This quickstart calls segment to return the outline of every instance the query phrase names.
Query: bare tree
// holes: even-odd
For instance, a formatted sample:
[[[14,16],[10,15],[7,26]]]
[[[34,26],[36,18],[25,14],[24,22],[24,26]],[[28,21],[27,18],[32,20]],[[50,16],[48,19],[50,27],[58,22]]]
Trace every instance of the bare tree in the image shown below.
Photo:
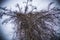
[[[23,14],[23,13],[16,12],[17,13],[13,12],[12,14],[11,13],[6,13],[4,12],[2,13],[4,15],[5,14],[5,15],[8,15],[11,16],[9,19],[7,19],[1,23],[5,23],[11,20],[11,19],[14,19],[14,24],[18,25],[16,26],[17,29],[15,32],[16,33],[16,37],[17,39],[14,38],[13,40],[57,40],[55,39],[56,35],[55,36],[56,33],[55,30],[54,30],[52,25],[49,24],[45,22],[52,22],[55,25],[57,24],[54,22],[55,17],[56,19],[60,20],[59,18],[60,18],[60,17],[58,18],[55,15],[58,14],[60,15],[60,10],[58,10],[56,12],[52,9],[53,11],[50,10],[50,11],[47,11],[47,12],[45,11],[45,12],[34,12],[32,13],[32,12],[30,12],[28,14]],[[28,0],[27,0],[27,3],[25,8],[25,13],[26,13],[28,7]],[[3,8],[3,10],[6,10]],[[9,20],[7,21],[7,20]],[[1,9],[1,8],[0,9]],[[1,13],[0,13],[1,14]],[[14,13],[15,13],[15,14]],[[33,14],[34,13],[34,14]]]

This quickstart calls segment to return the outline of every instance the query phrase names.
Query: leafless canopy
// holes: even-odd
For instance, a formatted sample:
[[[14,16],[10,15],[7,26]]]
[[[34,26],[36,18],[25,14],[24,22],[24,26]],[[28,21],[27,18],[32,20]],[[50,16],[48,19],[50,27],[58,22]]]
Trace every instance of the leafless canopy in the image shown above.
[[[57,25],[56,22],[54,22],[54,19],[57,19],[59,21],[60,20],[60,17],[59,16],[55,16],[59,14],[60,15],[60,10],[57,9],[57,8],[56,9],[54,8],[48,11],[44,11],[44,12],[41,11],[41,12],[30,12],[26,14],[26,11],[27,9],[25,9],[25,13],[24,14],[19,12],[10,11],[10,10],[3,8],[0,7],[0,9],[5,11],[9,11],[8,13],[3,12],[4,13],[0,12],[0,16],[3,16],[4,15],[12,16],[8,19],[5,20],[5,21],[2,22],[2,24],[8,22],[10,20],[14,18],[14,22],[17,25],[16,28],[18,29],[15,32],[16,33],[16,38],[13,38],[13,40],[55,40],[55,37],[56,35],[55,34],[56,34],[55,30],[54,30],[52,25],[54,24],[54,25]],[[48,24],[50,22],[50,23],[52,22],[53,24],[51,25],[50,24]],[[28,7],[27,4],[25,8]],[[6,21],[6,20],[8,20]],[[47,23],[47,22],[49,22]],[[20,10],[20,9],[19,10]],[[2,13],[2,14],[1,13]]]

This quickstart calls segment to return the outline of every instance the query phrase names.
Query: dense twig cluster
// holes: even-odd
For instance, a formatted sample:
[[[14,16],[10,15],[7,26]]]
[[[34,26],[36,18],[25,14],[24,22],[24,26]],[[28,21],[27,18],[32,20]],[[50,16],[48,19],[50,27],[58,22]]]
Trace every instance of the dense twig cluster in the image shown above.
[[[56,40],[56,34],[55,36],[56,33],[54,29],[53,30],[53,25],[57,25],[56,22],[54,22],[55,20],[53,19],[57,19],[59,21],[60,20],[59,16],[55,16],[58,14],[60,15],[60,10],[59,10],[56,8],[50,9],[52,10],[41,12],[43,11],[39,12],[29,12],[27,15],[26,13],[28,5],[26,5],[25,9],[25,13],[23,14],[24,13],[10,11],[7,13],[3,12],[2,15],[0,11],[0,13],[1,17],[3,15],[8,15],[12,17],[2,22],[5,23],[10,20],[14,18],[14,20],[15,18],[14,23],[16,23],[17,27],[16,26],[17,30],[15,31],[16,33],[16,38],[18,39],[13,38],[13,40]],[[0,9],[6,10],[8,9],[2,8],[0,6]],[[51,2],[48,8],[49,10],[49,8],[52,3]],[[51,25],[48,23],[50,23],[54,23]],[[19,5],[17,6],[19,7]],[[19,9],[19,10],[20,10],[21,9]]]

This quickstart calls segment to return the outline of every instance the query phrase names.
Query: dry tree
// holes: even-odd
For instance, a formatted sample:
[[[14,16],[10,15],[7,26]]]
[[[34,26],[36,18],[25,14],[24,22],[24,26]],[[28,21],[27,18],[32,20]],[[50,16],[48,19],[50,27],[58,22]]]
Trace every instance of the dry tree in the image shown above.
[[[9,13],[5,13],[5,12],[3,12],[3,16],[5,14],[5,15],[12,16],[9,19],[7,19],[1,23],[6,23],[12,19],[14,19],[13,23],[17,25],[16,28],[17,30],[15,32],[16,33],[16,37],[15,38],[13,38],[13,40],[56,40],[56,33],[55,30],[53,29],[53,25],[56,25],[56,22],[54,22],[54,19],[60,20],[60,19],[59,19],[60,17],[59,16],[58,17],[55,16],[58,14],[60,15],[60,10],[55,11],[55,10],[52,9],[52,10],[46,12],[46,11],[45,12],[30,12],[28,14],[26,14],[27,10],[29,10],[27,9],[28,5],[26,5],[26,7],[25,7],[25,13],[24,14],[20,12],[14,12],[13,11]],[[3,10],[8,10],[0,7],[0,9],[3,9]],[[54,23],[51,25],[49,23]],[[28,0],[27,0],[28,3]],[[19,10],[21,10],[19,9]],[[51,4],[51,3],[50,4]],[[48,9],[49,9],[49,8]],[[53,11],[52,11],[53,10]],[[0,13],[1,14],[1,13]],[[58,18],[59,17],[59,18]]]

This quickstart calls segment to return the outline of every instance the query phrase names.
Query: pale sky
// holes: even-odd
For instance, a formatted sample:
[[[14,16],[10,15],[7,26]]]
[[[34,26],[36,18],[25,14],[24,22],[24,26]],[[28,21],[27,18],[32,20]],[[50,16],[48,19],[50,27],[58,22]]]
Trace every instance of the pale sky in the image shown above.
[[[7,0],[3,6],[8,8],[9,10],[11,7],[11,10],[18,10],[18,8],[16,8],[16,7],[17,2],[20,6],[20,7],[24,8],[22,10],[24,11],[25,4],[22,3],[26,1],[27,0],[21,0],[23,1],[19,0],[8,0],[8,2]],[[43,9],[45,9],[46,10],[48,6],[49,3],[53,1],[51,0],[33,0],[32,3],[30,1],[30,5],[31,3],[32,5],[37,7],[37,11],[39,11]],[[54,5],[51,6],[54,7]],[[32,8],[28,9],[31,10],[31,9]]]

